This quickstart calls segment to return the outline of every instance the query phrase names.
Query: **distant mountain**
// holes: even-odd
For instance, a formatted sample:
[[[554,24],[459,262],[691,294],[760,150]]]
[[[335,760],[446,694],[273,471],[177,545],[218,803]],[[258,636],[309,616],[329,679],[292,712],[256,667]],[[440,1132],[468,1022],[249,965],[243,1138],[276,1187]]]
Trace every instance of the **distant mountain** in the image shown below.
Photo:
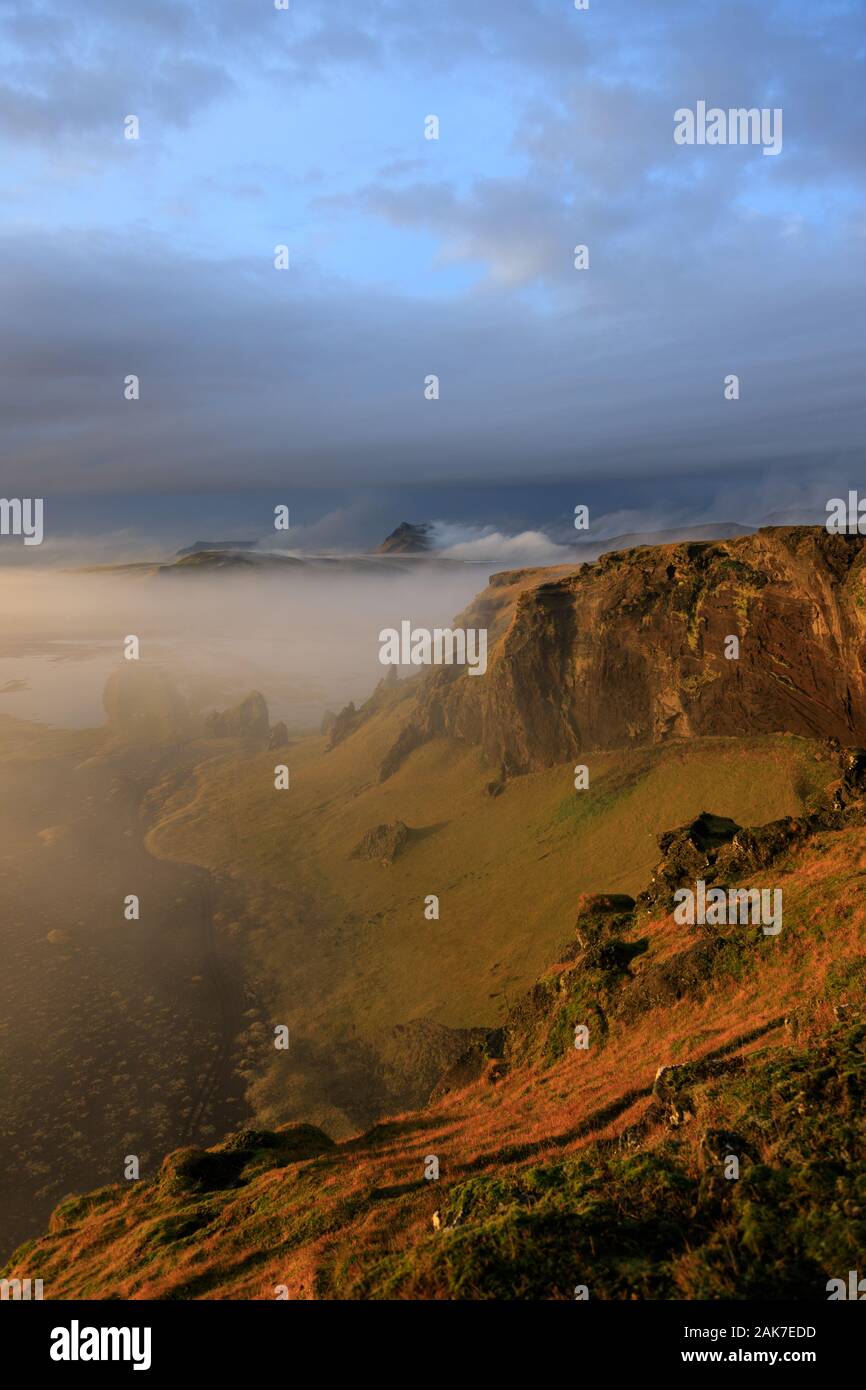
[[[260,553],[253,551],[252,546],[244,548],[201,549],[198,544],[183,552],[178,552],[179,557],[168,564],[157,566],[160,573],[225,569],[235,570],[244,569],[264,569],[291,566],[301,566],[305,563],[296,557],[277,553]]]
[[[816,525],[825,526],[827,518],[826,507],[812,506],[792,506],[777,510],[765,516],[762,525]]]
[[[176,556],[180,558],[202,552],[233,551],[246,551],[255,549],[258,543],[256,540],[249,540],[239,541],[235,540],[218,542],[204,541],[197,541],[191,545],[177,551]]]
[[[511,563],[498,552],[494,541],[490,555],[473,554],[471,558],[457,558],[435,547],[432,524],[403,522],[372,552],[317,553],[289,553],[261,548],[257,541],[196,542],[177,551],[170,561],[142,561],[84,567],[84,573],[179,574],[220,571],[287,570],[310,567],[320,572],[340,572],[396,574],[407,568],[427,563],[439,567],[459,567],[470,565],[504,566]],[[754,529],[732,521],[679,526],[662,530],[626,533],[603,538],[591,537],[561,544],[562,563],[592,561],[604,554],[675,542],[730,539],[754,534]],[[549,558],[540,562],[550,564]]]
[[[430,536],[433,527],[428,523],[414,524],[404,521],[382,542],[375,553],[380,554],[415,554],[427,552],[432,548]]]

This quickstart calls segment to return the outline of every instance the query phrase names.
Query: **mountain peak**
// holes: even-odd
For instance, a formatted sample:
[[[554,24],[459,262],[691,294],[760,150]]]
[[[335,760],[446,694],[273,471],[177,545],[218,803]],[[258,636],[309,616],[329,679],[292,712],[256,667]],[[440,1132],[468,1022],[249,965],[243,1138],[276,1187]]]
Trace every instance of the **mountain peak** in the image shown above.
[[[428,523],[415,524],[403,521],[386,538],[378,547],[376,553],[383,554],[425,553],[431,549],[430,533],[433,527]]]

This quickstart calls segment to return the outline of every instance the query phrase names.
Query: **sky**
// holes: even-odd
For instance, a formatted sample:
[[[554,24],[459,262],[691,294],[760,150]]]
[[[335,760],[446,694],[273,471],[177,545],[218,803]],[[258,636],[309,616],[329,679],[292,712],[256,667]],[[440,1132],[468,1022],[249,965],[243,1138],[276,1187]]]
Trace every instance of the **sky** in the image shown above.
[[[752,497],[769,513],[775,500],[862,478],[866,368],[866,8],[861,0],[594,0],[582,11],[569,0],[291,0],[288,11],[262,0],[0,0],[0,301],[4,306],[0,370],[0,495],[143,498],[274,490],[277,501],[328,494],[309,519],[346,515],[369,490],[440,489],[425,515],[455,515],[473,487],[529,496],[534,487],[607,487],[606,507],[625,512],[655,479],[661,512],[692,494],[718,509],[735,479],[740,516]],[[676,110],[707,106],[781,108],[784,147],[772,158],[758,146],[680,146],[673,140]],[[127,375],[139,376],[140,400],[123,399]],[[740,400],[725,400],[724,379],[739,375]],[[589,246],[589,269],[574,269],[575,245]],[[124,138],[127,116],[139,119],[139,139]],[[439,399],[424,398],[429,375],[439,377]],[[290,268],[275,269],[275,248],[285,245]],[[424,138],[429,116],[438,117],[439,139]]]

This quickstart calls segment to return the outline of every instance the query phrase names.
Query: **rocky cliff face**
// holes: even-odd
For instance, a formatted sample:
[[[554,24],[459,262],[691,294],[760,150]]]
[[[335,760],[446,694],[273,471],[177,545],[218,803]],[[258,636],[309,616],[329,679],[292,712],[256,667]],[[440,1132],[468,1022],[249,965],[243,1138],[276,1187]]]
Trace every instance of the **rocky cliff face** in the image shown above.
[[[767,528],[753,535],[719,542],[682,543],[615,553],[574,569],[518,572],[493,576],[488,589],[456,620],[455,626],[488,627],[491,652],[486,676],[472,679],[459,667],[438,667],[426,675],[402,743],[409,749],[423,738],[442,733],[481,745],[491,760],[515,772],[562,762],[594,750],[692,736],[777,732],[836,738],[847,744],[866,742],[866,584],[866,537],[828,535],[822,528]],[[729,637],[739,638],[739,659],[725,657]],[[390,773],[400,758],[385,759]]]

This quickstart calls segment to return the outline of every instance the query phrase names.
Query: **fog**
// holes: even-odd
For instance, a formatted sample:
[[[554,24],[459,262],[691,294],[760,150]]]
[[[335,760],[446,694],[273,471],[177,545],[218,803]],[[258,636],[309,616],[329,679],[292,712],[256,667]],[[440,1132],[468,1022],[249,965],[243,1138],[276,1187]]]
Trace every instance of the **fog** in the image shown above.
[[[378,660],[380,630],[408,619],[417,626],[445,626],[486,581],[487,569],[469,565],[396,564],[389,574],[342,562],[258,571],[225,569],[168,576],[147,570],[90,572],[0,570],[0,875],[0,955],[0,1257],[42,1228],[60,1197],[120,1180],[125,1153],[139,1155],[143,1174],[152,1176],[165,1153],[183,1143],[211,1143],[248,1120],[247,1078],[262,1065],[257,1019],[268,1006],[247,934],[261,923],[262,901],[253,913],[242,885],[229,874],[153,856],[145,844],[148,794],[184,783],[199,756],[195,740],[104,738],[103,691],[112,672],[168,674],[196,721],[213,708],[227,708],[254,688],[266,696],[271,722],[282,718],[293,732],[319,728],[323,712],[365,698],[385,673]],[[126,921],[122,908],[128,892],[142,893],[142,921]],[[122,643],[133,634],[140,640],[140,662],[125,662]],[[295,1087],[307,1084],[301,1048]],[[287,1082],[283,1103],[298,1102]],[[278,899],[282,931],[287,904]]]
[[[267,698],[271,715],[299,731],[318,727],[323,711],[366,698],[385,671],[378,661],[378,631],[407,619],[421,627],[445,626],[486,583],[489,569],[476,565],[406,564],[392,574],[367,574],[339,564],[330,569],[294,567],[276,572],[221,571],[178,575],[115,571],[83,573],[0,571],[0,714],[63,727],[91,727],[104,721],[102,695],[106,679],[123,658],[123,639],[133,634],[139,639],[141,662],[158,664],[169,672],[194,710],[204,713],[257,689]]]

